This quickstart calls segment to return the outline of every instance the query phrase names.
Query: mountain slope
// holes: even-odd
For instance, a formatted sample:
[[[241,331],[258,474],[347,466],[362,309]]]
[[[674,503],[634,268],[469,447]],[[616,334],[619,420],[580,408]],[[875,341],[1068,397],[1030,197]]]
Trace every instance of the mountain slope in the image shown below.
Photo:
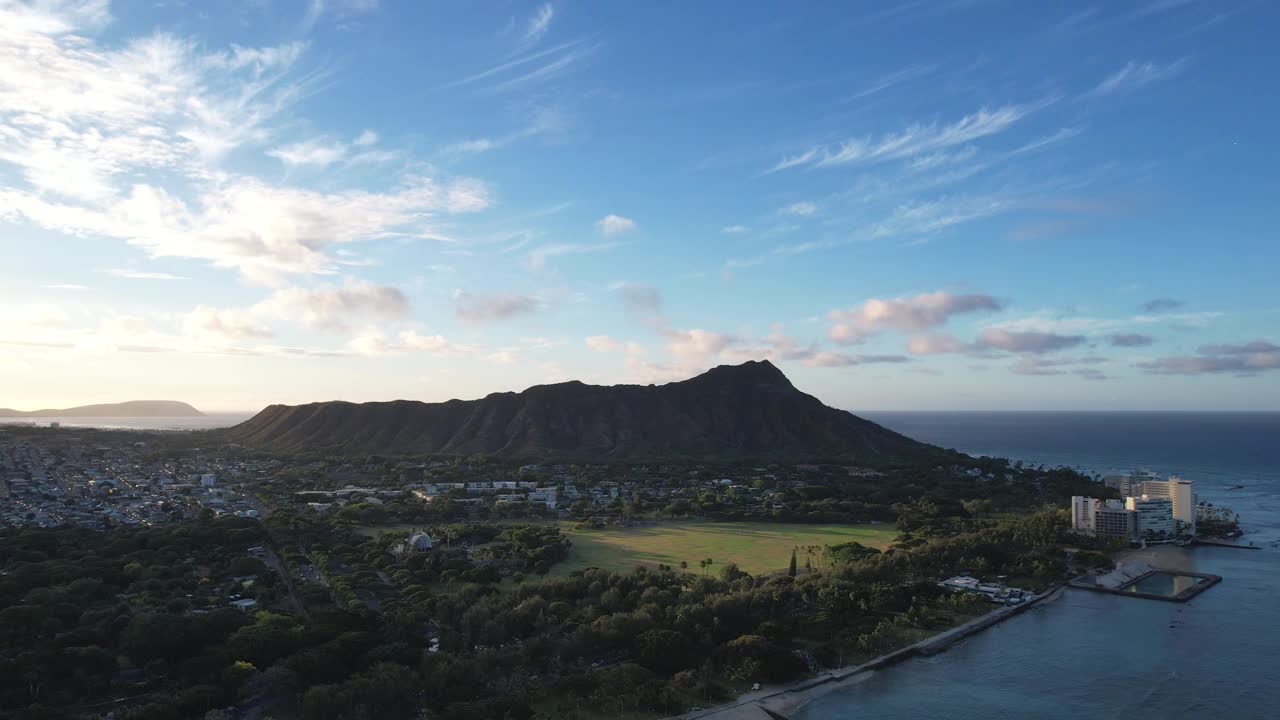
[[[765,361],[718,367],[692,379],[659,386],[590,386],[577,381],[532,387],[520,393],[496,393],[479,400],[431,404],[409,401],[370,403],[325,402],[298,406],[272,405],[249,420],[224,432],[228,440],[251,446],[281,450],[323,450],[384,453],[447,454],[489,454],[512,457],[576,457],[601,459],[700,458],[837,458],[867,462],[908,460],[943,452],[843,411],[831,408],[799,390],[771,363]]]
[[[185,417],[199,417],[205,414],[187,403],[175,401],[128,401],[119,403],[89,405],[63,409],[47,409],[32,411],[20,411],[9,409],[0,409],[0,416],[9,417]]]

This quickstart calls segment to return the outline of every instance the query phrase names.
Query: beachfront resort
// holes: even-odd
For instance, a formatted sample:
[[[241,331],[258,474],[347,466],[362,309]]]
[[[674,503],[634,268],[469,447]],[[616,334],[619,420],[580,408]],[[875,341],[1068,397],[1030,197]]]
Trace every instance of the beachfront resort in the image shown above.
[[[1118,492],[1121,499],[1103,499],[1073,495],[1071,502],[1072,526],[1076,532],[1094,537],[1113,538],[1139,544],[1183,541],[1196,537],[1198,517],[1206,510],[1198,502],[1194,481],[1173,476],[1163,480],[1154,472],[1137,470],[1126,473],[1112,473],[1103,477],[1104,484]]]

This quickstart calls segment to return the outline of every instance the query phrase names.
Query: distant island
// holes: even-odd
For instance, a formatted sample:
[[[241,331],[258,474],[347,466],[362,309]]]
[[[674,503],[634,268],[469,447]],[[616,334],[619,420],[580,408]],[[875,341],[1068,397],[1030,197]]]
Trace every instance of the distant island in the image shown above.
[[[32,411],[22,411],[0,407],[0,417],[27,417],[48,418],[85,417],[203,417],[204,413],[187,403],[178,401],[158,400],[160,401],[130,401],[118,403],[97,404],[61,409],[44,409]]]
[[[266,450],[302,452],[405,453],[541,458],[642,459],[677,458],[771,458],[836,459],[869,463],[913,461],[947,455],[944,450],[916,441],[843,410],[832,408],[794,387],[784,374],[767,360],[717,367],[688,380],[661,385],[593,386],[576,381],[532,387],[520,393],[495,393],[474,401],[451,400],[440,404],[406,401],[368,403],[326,402],[296,406],[272,405],[244,423],[223,431],[227,440]]]

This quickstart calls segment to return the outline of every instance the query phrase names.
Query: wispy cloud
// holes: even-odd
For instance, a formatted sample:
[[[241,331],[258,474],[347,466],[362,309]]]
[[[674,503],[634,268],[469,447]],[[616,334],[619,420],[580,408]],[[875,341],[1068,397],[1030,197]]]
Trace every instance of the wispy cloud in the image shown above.
[[[913,64],[882,76],[863,88],[850,95],[846,100],[851,101],[859,100],[884,91],[894,87],[931,74],[937,70],[938,65]]]
[[[801,217],[813,216],[819,209],[815,203],[808,201],[800,201],[789,204],[778,209],[777,214],[782,215]]]
[[[523,40],[527,44],[533,44],[538,42],[548,31],[555,13],[552,5],[548,3],[541,5],[528,22]]]
[[[281,119],[312,91],[317,73],[299,67],[307,46],[298,43],[252,48],[208,49],[203,43],[161,33],[101,45],[84,31],[84,18],[63,5],[19,6],[0,4],[0,25],[7,35],[0,45],[0,66],[5,68],[0,110],[5,131],[0,141],[0,161],[15,162],[23,180],[0,189],[0,220],[27,223],[65,233],[123,240],[155,257],[189,258],[237,270],[248,279],[280,285],[282,274],[334,272],[342,263],[330,253],[339,244],[400,234],[418,237],[438,234],[434,218],[442,213],[477,211],[490,203],[486,186],[470,177],[440,180],[415,175],[390,179],[391,190],[312,190],[282,185],[227,169],[222,162],[233,149],[263,149],[280,131]],[[298,164],[331,165],[349,151],[345,142],[322,138],[274,148],[278,156]],[[362,134],[366,148],[374,137]],[[328,185],[342,185],[337,176]]]
[[[1164,65],[1148,62],[1140,64],[1132,60],[1123,67],[1103,79],[1089,94],[1095,96],[1102,96],[1135,90],[1156,82],[1173,78],[1181,74],[1190,65],[1190,58],[1185,57]]]
[[[564,114],[557,109],[548,107],[538,109],[532,113],[532,120],[523,127],[507,134],[488,138],[474,138],[446,146],[444,153],[452,155],[477,154],[502,148],[520,141],[564,130],[568,122]]]
[[[454,297],[456,315],[460,320],[470,323],[480,323],[507,319],[536,312],[543,307],[543,301],[534,296],[515,294],[497,294],[487,295],[458,291]]]
[[[530,269],[539,270],[545,267],[548,259],[554,257],[568,255],[592,253],[607,251],[625,245],[620,241],[611,241],[596,243],[566,243],[545,245],[531,250],[528,254],[528,262]]]
[[[1189,375],[1212,374],[1233,374],[1241,376],[1254,376],[1267,371],[1280,370],[1280,346],[1264,340],[1257,340],[1239,344],[1201,345],[1197,350],[1197,355],[1164,357],[1138,363],[1136,367],[1148,373]]]
[[[1043,148],[1075,137],[1084,131],[1082,127],[1065,127],[1049,135],[1029,142],[1013,150],[1011,154],[1018,155],[1035,151]]]
[[[577,47],[583,43],[583,38],[563,43],[531,53],[495,65],[485,70],[449,83],[439,86],[439,89],[449,89],[470,84],[506,73],[506,72],[549,56]]]
[[[529,85],[544,83],[591,56],[601,47],[597,44],[589,46],[580,47],[564,52],[554,59],[531,70],[492,84],[487,88],[487,92],[500,93],[522,88]]]
[[[184,280],[189,279],[184,276],[164,272],[144,271],[125,269],[107,269],[99,271],[112,276],[132,279],[155,280],[169,281]]]
[[[730,225],[722,228],[720,232],[727,234],[742,234],[750,231],[749,227],[742,225]]]
[[[346,157],[349,148],[344,143],[322,139],[313,139],[281,146],[267,151],[267,155],[277,158],[287,165],[294,166],[314,166],[322,168],[342,160]]]
[[[868,137],[848,140],[833,146],[817,146],[781,160],[769,172],[774,172],[798,166],[829,167],[906,158],[967,143],[1002,132],[1045,104],[1023,105],[1010,104],[995,108],[984,108],[953,123],[945,125],[934,123],[912,125],[901,131],[876,138]]]

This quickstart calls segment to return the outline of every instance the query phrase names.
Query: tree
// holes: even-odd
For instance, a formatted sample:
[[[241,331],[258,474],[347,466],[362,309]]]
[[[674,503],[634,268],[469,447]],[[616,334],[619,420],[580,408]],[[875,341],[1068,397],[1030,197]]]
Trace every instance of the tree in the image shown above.
[[[795,577],[797,574],[797,554],[795,549],[793,548],[792,554],[790,560],[788,575],[791,577]]]

